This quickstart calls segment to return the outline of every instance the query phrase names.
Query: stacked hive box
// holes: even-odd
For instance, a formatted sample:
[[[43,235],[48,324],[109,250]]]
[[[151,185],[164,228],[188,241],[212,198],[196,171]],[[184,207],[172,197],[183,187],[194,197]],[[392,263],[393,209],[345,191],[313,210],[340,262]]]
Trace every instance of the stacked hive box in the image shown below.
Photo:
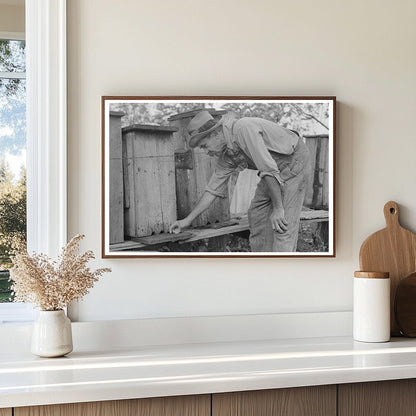
[[[169,231],[169,227],[176,219],[175,170],[174,148],[172,135],[177,129],[169,127],[137,124],[123,128],[124,187],[125,191],[125,234],[129,237],[142,237]]]

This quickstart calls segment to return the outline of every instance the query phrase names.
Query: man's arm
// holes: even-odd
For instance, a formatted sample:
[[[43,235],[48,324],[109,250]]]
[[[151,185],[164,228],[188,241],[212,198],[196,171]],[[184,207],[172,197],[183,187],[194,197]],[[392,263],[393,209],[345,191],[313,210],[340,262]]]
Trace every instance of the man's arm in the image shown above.
[[[221,157],[216,162],[215,168],[207,187],[200,200],[187,217],[172,224],[169,230],[172,233],[179,233],[184,227],[189,227],[195,218],[206,210],[207,210],[217,197],[224,198],[228,193],[228,189],[227,184],[230,176],[235,170],[235,166],[229,158]]]
[[[177,234],[181,232],[183,228],[189,227],[194,219],[199,215],[209,208],[216,198],[216,196],[208,192],[204,192],[204,193],[198,203],[186,218],[177,221],[170,226],[169,232]]]
[[[270,192],[270,196],[272,201],[273,209],[270,218],[272,225],[273,230],[280,233],[285,233],[287,230],[287,222],[285,218],[285,214],[282,202],[282,194],[280,185],[274,176],[264,176],[263,179],[265,180]]]

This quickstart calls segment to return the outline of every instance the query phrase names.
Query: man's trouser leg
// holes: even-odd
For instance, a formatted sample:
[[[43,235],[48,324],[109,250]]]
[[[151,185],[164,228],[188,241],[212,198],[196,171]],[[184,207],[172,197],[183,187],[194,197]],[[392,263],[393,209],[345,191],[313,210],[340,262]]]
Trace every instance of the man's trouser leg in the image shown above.
[[[261,179],[257,186],[256,190],[248,211],[248,215],[250,231],[250,246],[252,252],[260,252],[271,251],[272,247],[272,241],[265,241],[271,238],[266,231],[267,227],[271,228],[270,216],[272,207],[271,199],[269,193],[268,187],[265,180]]]
[[[250,243],[252,252],[292,252],[296,251],[301,212],[306,191],[307,177],[307,170],[305,169],[297,175],[287,180],[284,187],[282,187],[282,202],[285,213],[285,217],[288,223],[288,228],[286,232],[281,234],[273,230],[271,224],[270,217],[273,207],[268,187],[266,182],[263,178],[259,183],[249,209],[248,214],[250,229]]]
[[[294,252],[296,251],[299,232],[300,218],[306,190],[307,177],[303,173],[297,176],[288,180],[282,191],[283,206],[285,213],[285,217],[288,223],[288,228],[285,233],[281,234],[271,230],[273,241],[273,247],[272,251],[277,252]]]

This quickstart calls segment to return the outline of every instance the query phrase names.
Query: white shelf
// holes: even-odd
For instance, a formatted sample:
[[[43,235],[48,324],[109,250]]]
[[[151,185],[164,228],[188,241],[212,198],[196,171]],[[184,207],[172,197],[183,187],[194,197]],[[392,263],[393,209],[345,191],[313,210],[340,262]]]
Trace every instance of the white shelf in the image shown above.
[[[0,354],[0,407],[13,407],[35,405],[181,395],[264,389],[410,378],[416,377],[416,340],[397,338],[388,343],[368,344],[355,342],[349,337],[332,337],[303,339],[242,341],[156,346],[144,345],[133,348],[110,350],[77,351],[62,359],[41,359],[22,352]]]

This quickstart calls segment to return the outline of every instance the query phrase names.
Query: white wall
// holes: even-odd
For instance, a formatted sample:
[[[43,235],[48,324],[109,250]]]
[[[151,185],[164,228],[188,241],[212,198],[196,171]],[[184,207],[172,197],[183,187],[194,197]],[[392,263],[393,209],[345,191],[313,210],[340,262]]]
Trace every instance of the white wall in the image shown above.
[[[334,95],[338,97],[337,126],[337,255],[335,259],[132,259],[98,260],[93,264],[113,267],[113,274],[104,276],[87,297],[72,311],[74,319],[87,320],[232,314],[278,313],[352,310],[352,272],[357,269],[359,245],[367,235],[384,226],[383,205],[389,200],[396,200],[401,206],[402,224],[416,231],[416,146],[415,142],[416,100],[416,3],[412,0],[393,2],[385,0],[317,1],[221,0],[199,1],[69,0],[68,5],[68,42],[69,210],[69,236],[81,232],[87,234],[83,248],[91,248],[100,257],[101,232],[100,211],[101,163],[100,96],[108,95]]]

